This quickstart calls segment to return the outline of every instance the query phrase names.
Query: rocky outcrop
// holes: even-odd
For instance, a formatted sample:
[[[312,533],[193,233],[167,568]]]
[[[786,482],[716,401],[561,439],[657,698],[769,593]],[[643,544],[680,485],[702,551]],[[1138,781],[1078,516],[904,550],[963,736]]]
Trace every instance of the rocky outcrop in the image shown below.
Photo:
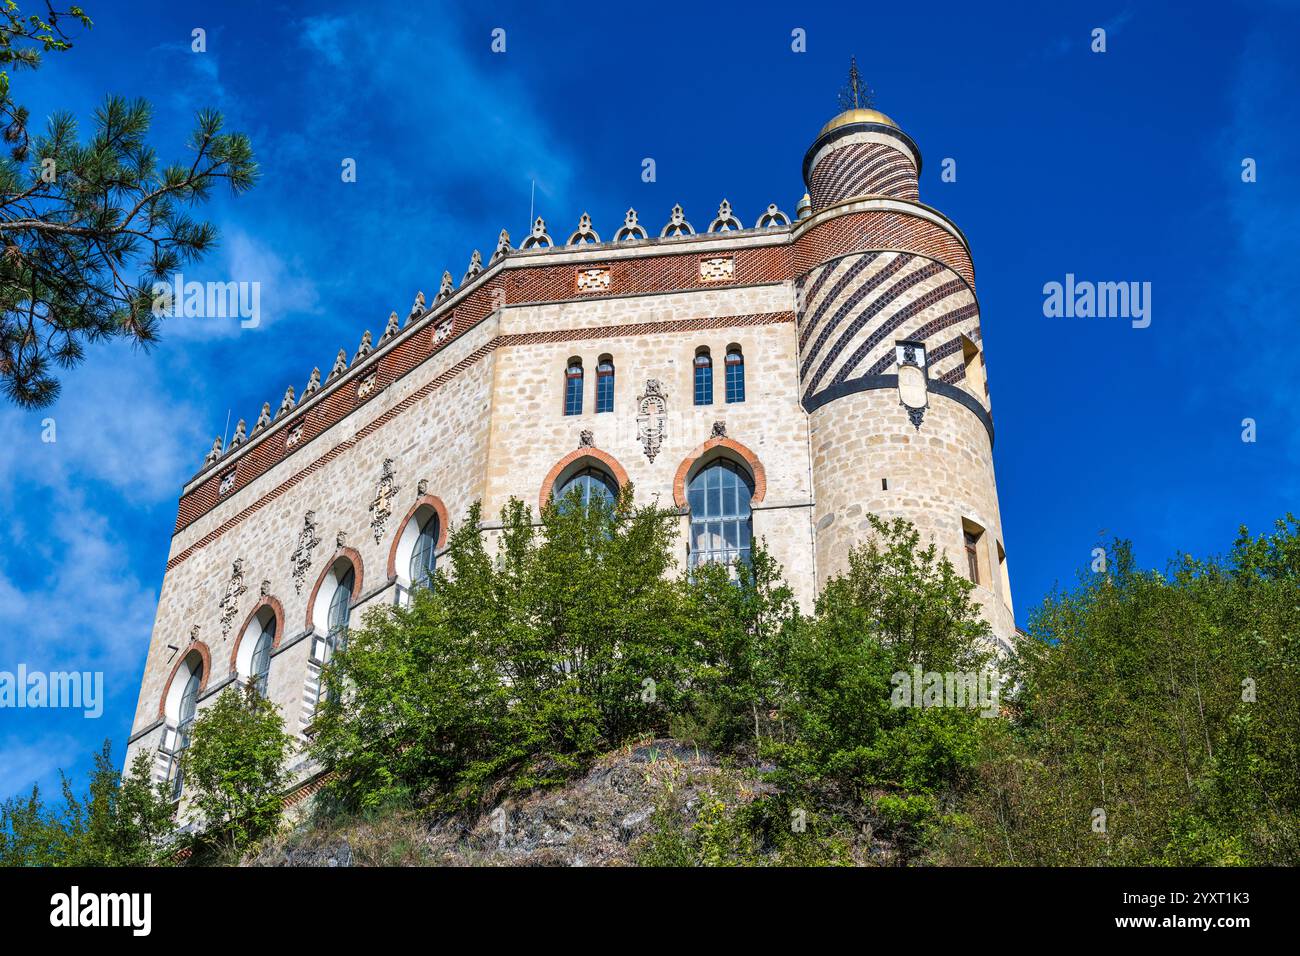
[[[584,775],[560,786],[506,799],[472,822],[448,817],[432,821],[415,813],[393,814],[378,820],[301,828],[278,845],[265,847],[248,865],[265,866],[433,865],[445,866],[634,866],[652,828],[669,827],[689,835],[706,803],[734,808],[779,791],[765,779],[771,767],[723,765],[714,755],[678,741],[660,740],[621,749],[602,757]],[[892,862],[892,847],[872,837],[868,826],[852,855],[856,862],[880,865]]]

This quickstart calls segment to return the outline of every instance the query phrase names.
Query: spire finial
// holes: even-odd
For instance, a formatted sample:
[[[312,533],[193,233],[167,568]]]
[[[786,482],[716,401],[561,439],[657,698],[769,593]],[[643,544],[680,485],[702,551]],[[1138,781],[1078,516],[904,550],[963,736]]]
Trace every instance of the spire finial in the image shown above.
[[[845,111],[857,109],[869,109],[874,107],[874,95],[861,76],[856,63],[856,56],[851,57],[848,83],[840,92],[838,98],[841,111]]]

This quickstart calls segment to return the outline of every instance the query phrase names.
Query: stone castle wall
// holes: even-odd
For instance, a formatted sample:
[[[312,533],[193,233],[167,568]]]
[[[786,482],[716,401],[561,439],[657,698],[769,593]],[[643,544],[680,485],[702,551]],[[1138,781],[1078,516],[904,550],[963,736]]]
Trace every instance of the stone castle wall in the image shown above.
[[[356,566],[350,621],[399,597],[404,578],[396,545],[416,507],[433,508],[454,524],[479,500],[490,547],[501,507],[514,495],[536,510],[554,486],[588,463],[635,485],[637,500],[680,509],[678,558],[685,565],[689,520],[684,488],[697,467],[718,456],[731,457],[754,477],[753,531],[780,562],[800,604],[809,610],[822,581],[844,569],[849,549],[868,538],[867,512],[907,517],[963,571],[967,568],[965,532],[979,531],[980,581],[976,596],[997,637],[1006,640],[1015,629],[992,459],[992,424],[969,250],[956,226],[914,198],[919,157],[907,138],[874,128],[830,133],[813,152],[818,210],[793,223],[771,207],[762,228],[743,228],[725,203],[709,233],[598,244],[586,219],[567,248],[547,248],[540,219],[528,250],[502,249],[484,268],[477,257],[457,290],[448,275],[431,309],[420,300],[400,331],[394,316],[385,335],[334,372],[238,445],[216,450],[182,495],[128,754],[158,749],[160,775],[166,774],[178,679],[188,660],[205,662],[200,705],[237,679],[238,642],[256,639],[258,618],[271,615],[279,622],[267,689],[291,729],[305,731],[314,712],[327,577],[342,558]],[[693,360],[703,346],[714,361],[714,404],[694,405]],[[734,346],[745,356],[746,401],[725,403],[725,355]],[[575,356],[584,368],[583,414],[564,415],[564,369]],[[609,355],[615,368],[613,411],[596,412],[597,365]],[[645,399],[664,403],[661,436],[647,442]],[[896,350],[904,340],[920,348],[925,360],[909,369]]]

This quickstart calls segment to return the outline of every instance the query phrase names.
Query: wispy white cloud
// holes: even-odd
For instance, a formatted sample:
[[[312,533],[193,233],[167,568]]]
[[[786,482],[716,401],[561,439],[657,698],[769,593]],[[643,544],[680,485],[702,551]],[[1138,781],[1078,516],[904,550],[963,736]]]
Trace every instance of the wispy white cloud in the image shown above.
[[[48,501],[49,489],[106,485],[122,498],[135,504],[154,503],[178,495],[181,483],[197,470],[200,460],[194,456],[204,440],[198,413],[156,362],[120,342],[94,348],[85,364],[64,376],[62,394],[55,406],[37,413],[19,411],[11,406],[0,407],[0,440],[9,452],[0,458],[0,491],[13,507],[25,502]]]
[[[500,205],[511,193],[509,184],[517,184],[517,196],[527,197],[530,180],[535,181],[539,195],[556,201],[553,214],[572,213],[576,222],[577,200],[570,196],[576,164],[572,146],[558,137],[534,101],[534,85],[513,71],[508,52],[485,60],[470,55],[471,46],[458,33],[456,9],[447,7],[439,30],[375,31],[368,12],[310,17],[301,22],[300,41],[315,57],[315,67],[332,94],[311,119],[321,129],[349,128],[349,145],[389,165],[389,188],[408,197],[424,168],[435,164],[444,184],[462,181]],[[455,204],[462,191],[443,187],[419,195],[420,215],[463,225],[467,216],[482,211]],[[391,125],[373,126],[370,104],[401,102],[400,119],[387,110],[381,113]],[[301,141],[304,148],[317,148],[320,140],[312,136]],[[482,36],[483,50],[488,48],[488,36]]]
[[[184,282],[240,284],[240,307],[255,306],[248,316],[231,309],[227,315],[179,316],[165,320],[164,335],[177,341],[208,341],[260,335],[273,324],[290,316],[319,314],[322,310],[320,292],[299,255],[292,255],[286,259],[265,242],[237,225],[226,225],[221,228],[220,254],[181,273]]]
[[[166,545],[156,516],[170,517],[182,482],[194,474],[231,401],[266,376],[266,398],[278,398],[289,362],[296,385],[312,364],[334,353],[303,359],[305,316],[350,327],[347,343],[409,303],[415,289],[393,290],[394,279],[418,273],[428,294],[444,267],[458,275],[473,245],[487,251],[503,225],[519,240],[532,180],[537,184],[539,211],[553,219],[573,218],[600,196],[572,196],[580,156],[550,124],[528,77],[517,74],[515,58],[476,56],[460,31],[461,13],[452,5],[414,10],[410,29],[377,31],[371,11],[305,18],[297,26],[299,49],[288,48],[274,98],[260,96],[261,74],[238,70],[239,56],[210,29],[207,54],[191,53],[188,40],[157,45],[141,71],[156,109],[155,138],[164,157],[173,158],[194,108],[211,105],[224,110],[231,127],[249,131],[265,176],[254,190],[232,202],[217,193],[204,217],[221,223],[221,246],[201,263],[184,270],[186,280],[261,283],[261,324],[244,330],[236,319],[166,319],[160,349],[146,356],[117,343],[94,347],[85,365],[64,375],[64,393],[53,408],[35,415],[0,406],[0,517],[9,547],[0,552],[0,669],[22,661],[42,669],[102,669],[121,725],[132,708],[156,610],[156,585]],[[28,717],[17,731],[0,722],[0,774],[17,782],[46,779],[93,750],[101,729],[68,730],[56,719]],[[343,155],[358,158],[361,187],[347,193],[337,174]],[[359,289],[376,300],[373,315],[353,319]],[[41,442],[43,418],[53,419],[57,441]],[[139,527],[148,514],[154,541]],[[241,381],[229,378],[236,361]]]
[[[138,665],[154,621],[156,593],[140,581],[131,568],[130,555],[108,517],[94,510],[79,491],[63,490],[46,497],[50,507],[47,523],[40,530],[40,545],[25,559],[40,558],[27,569],[21,586],[9,559],[0,564],[0,668],[10,669],[21,661],[36,670],[103,670],[108,681],[138,677]],[[110,693],[124,689],[110,686]]]
[[[1247,34],[1228,93],[1229,115],[1218,134],[1207,141],[1210,167],[1221,170],[1220,188],[1207,192],[1205,219],[1222,227],[1205,249],[1204,271],[1196,276],[1207,290],[1207,304],[1219,320],[1204,326],[1202,344],[1207,353],[1221,359],[1224,374],[1212,381],[1198,380],[1187,383],[1199,403],[1219,414],[1256,419],[1259,442],[1277,457],[1276,485],[1300,490],[1300,446],[1293,439],[1300,429],[1293,389],[1285,386],[1295,379],[1291,351],[1283,345],[1293,338],[1300,292],[1300,234],[1294,226],[1300,219],[1300,185],[1293,172],[1300,160],[1294,131],[1300,127],[1300,112],[1292,91],[1300,86],[1300,70],[1285,32],[1271,28],[1266,19]],[[1254,159],[1256,182],[1243,182],[1243,159]]]
[[[1297,156],[1293,128],[1278,122],[1279,115],[1300,118],[1291,92],[1300,85],[1300,67],[1276,35],[1261,28],[1249,34],[1230,93],[1231,117],[1218,137],[1212,141],[1212,158],[1223,173],[1224,189],[1214,197],[1215,208],[1222,211],[1226,227],[1221,237],[1228,259],[1215,261],[1216,290],[1223,300],[1223,320],[1212,331],[1226,350],[1236,344],[1237,357],[1262,370],[1269,379],[1282,375],[1293,377],[1289,350],[1268,347],[1240,350],[1244,333],[1251,329],[1273,335],[1282,342],[1291,336],[1300,295],[1300,274],[1294,265],[1300,257],[1300,235],[1294,225],[1300,218],[1300,186],[1293,173]],[[1247,158],[1255,160],[1256,182],[1242,180],[1242,161]],[[1290,408],[1292,395],[1278,396]]]
[[[212,106],[228,109],[236,104],[232,94],[222,80],[219,51],[221,34],[208,29],[204,41],[205,50],[194,51],[192,35],[182,41],[168,42],[155,45],[149,52],[150,59],[167,77],[165,102],[171,108],[185,113]]]
[[[42,797],[47,800],[54,795],[49,792],[60,768],[69,766],[82,749],[81,745],[71,737],[63,734],[47,734],[36,737],[26,734],[8,734],[0,740],[0,800],[13,795],[28,795],[33,782],[42,783]]]

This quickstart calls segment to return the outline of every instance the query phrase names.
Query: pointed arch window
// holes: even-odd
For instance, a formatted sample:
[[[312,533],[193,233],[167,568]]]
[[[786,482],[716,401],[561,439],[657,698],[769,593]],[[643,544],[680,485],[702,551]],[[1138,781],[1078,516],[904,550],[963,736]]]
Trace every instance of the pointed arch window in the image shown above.
[[[184,756],[190,745],[192,728],[196,717],[198,693],[203,680],[203,663],[199,659],[190,669],[179,703],[175,744],[170,761],[169,771],[172,785],[172,800],[179,800],[182,794],[184,785]]]
[[[743,353],[738,345],[733,345],[728,347],[725,360],[726,378],[726,403],[732,403],[745,402],[745,374]]]
[[[338,650],[345,646],[349,619],[349,615],[355,578],[355,569],[349,564],[345,572],[338,580],[330,600],[327,617],[328,631],[320,651],[320,662],[323,668]],[[322,673],[317,679],[317,706],[328,699],[328,690]]]
[[[583,393],[583,368],[580,358],[575,357],[570,359],[566,369],[565,386],[564,415],[569,416],[582,415]]]
[[[694,404],[699,407],[713,404],[713,376],[711,356],[707,347],[701,347],[697,352],[694,361]]]
[[[555,494],[555,499],[560,508],[572,507],[576,496],[577,504],[585,510],[589,509],[593,501],[600,501],[606,509],[612,509],[618,494],[618,484],[604,470],[594,467],[588,467],[576,473],[566,481]]]
[[[614,395],[615,373],[612,357],[608,355],[602,355],[599,360],[597,367],[596,410],[597,414],[612,412],[614,407]]]
[[[423,587],[432,587],[436,563],[436,551],[440,533],[439,517],[436,511],[432,511],[420,527],[411,556],[408,568],[408,576],[411,589]]]
[[[265,698],[268,694],[269,671],[271,652],[275,637],[276,627],[276,618],[274,614],[268,615],[255,644],[251,659],[249,678],[258,694]]]

